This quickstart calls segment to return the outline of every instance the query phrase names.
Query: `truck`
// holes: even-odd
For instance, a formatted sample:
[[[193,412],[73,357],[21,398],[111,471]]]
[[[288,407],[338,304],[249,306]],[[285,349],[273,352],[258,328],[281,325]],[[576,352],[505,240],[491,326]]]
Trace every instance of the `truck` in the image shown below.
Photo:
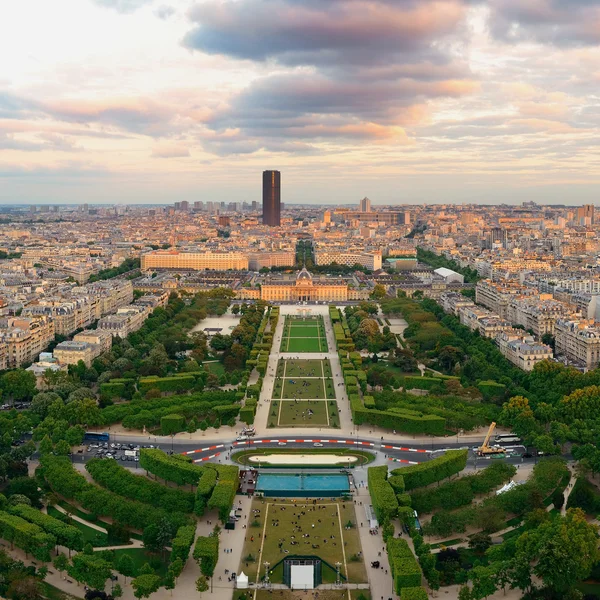
[[[125,457],[126,456],[136,457],[137,455],[137,451],[133,450],[125,450],[124,453]]]
[[[245,435],[246,436],[251,437],[256,435],[255,428],[253,427],[247,427],[249,428],[244,428],[241,433],[241,435]]]

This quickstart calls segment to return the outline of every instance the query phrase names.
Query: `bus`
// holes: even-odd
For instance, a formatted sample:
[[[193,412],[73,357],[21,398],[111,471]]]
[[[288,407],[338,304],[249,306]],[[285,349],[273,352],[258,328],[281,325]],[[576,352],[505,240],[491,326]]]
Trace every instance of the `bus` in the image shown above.
[[[495,437],[495,443],[520,443],[522,442],[521,438],[514,434],[500,434]]]
[[[84,441],[91,441],[108,442],[110,439],[109,433],[103,432],[85,432],[84,437]]]

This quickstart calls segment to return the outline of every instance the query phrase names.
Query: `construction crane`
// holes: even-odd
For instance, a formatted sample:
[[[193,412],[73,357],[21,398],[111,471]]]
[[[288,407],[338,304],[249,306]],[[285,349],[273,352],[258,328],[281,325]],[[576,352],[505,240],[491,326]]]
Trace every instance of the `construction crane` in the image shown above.
[[[503,454],[505,450],[499,446],[490,446],[489,442],[496,426],[496,422],[492,422],[485,438],[482,445],[478,448],[477,453],[480,456],[485,456],[492,455]]]

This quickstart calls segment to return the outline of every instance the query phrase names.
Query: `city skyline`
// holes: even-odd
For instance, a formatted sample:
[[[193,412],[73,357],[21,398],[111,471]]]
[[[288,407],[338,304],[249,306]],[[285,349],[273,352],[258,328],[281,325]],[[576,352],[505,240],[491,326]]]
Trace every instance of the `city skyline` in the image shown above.
[[[261,201],[255,174],[273,166],[286,175],[286,204],[332,205],[354,203],[366,195],[377,205],[431,203],[517,204],[533,200],[539,204],[593,204],[600,182],[596,134],[600,123],[596,92],[600,78],[600,8],[587,0],[542,0],[526,5],[515,0],[425,0],[421,1],[353,0],[324,3],[313,0],[249,0],[244,2],[137,0],[65,0],[59,9],[40,0],[11,4],[0,24],[0,51],[11,58],[0,71],[0,204],[167,203],[178,201]]]

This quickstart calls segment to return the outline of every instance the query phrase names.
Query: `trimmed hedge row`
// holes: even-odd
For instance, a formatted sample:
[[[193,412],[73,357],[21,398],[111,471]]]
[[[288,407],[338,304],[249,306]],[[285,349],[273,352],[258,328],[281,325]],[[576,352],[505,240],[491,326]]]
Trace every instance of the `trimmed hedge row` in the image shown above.
[[[388,470],[386,465],[368,468],[368,485],[374,509],[378,519],[382,525],[390,521],[397,515],[398,507],[398,502],[393,488],[387,480]]]
[[[194,502],[194,494],[180,489],[171,488],[151,480],[143,476],[136,475],[112,459],[104,459],[94,458],[86,463],[86,469],[97,484],[121,496],[149,504],[158,508],[188,513],[193,512]]]
[[[497,487],[505,483],[513,477],[516,472],[514,465],[497,462],[476,474],[466,476],[454,481],[447,482],[438,487],[414,491],[410,496],[413,508],[420,513],[428,513],[434,510],[443,508],[449,510],[470,504],[474,498],[476,494],[488,493]]]
[[[405,489],[409,491],[416,488],[426,486],[451,476],[463,470],[466,466],[468,450],[449,450],[442,456],[417,465],[413,465],[395,470],[391,473],[394,475],[400,475],[404,477]]]
[[[50,534],[46,533],[37,525],[29,522],[18,516],[0,510],[0,537],[22,549],[27,553],[32,555],[38,560],[48,563],[51,559],[51,552],[56,544],[56,538]]]
[[[235,495],[237,491],[237,482],[223,480],[219,480],[215,486],[209,500],[207,505],[209,509],[217,509],[218,511],[220,520],[224,523],[228,520],[229,514],[232,508]]]
[[[407,542],[401,538],[390,538],[387,542],[387,546],[388,556],[396,594],[401,595],[403,588],[419,587],[422,579],[422,573],[418,563]]]
[[[144,503],[125,498],[88,482],[85,477],[74,469],[68,457],[48,455],[41,456],[40,462],[42,474],[53,491],[68,499],[74,499],[86,510],[96,515],[107,516],[124,525],[138,530],[142,530],[149,525],[160,522],[164,517],[176,528],[190,523],[189,519],[182,513],[159,509]]]
[[[81,530],[77,528],[25,504],[19,504],[9,508],[9,512],[39,527],[46,533],[51,535],[56,539],[56,543],[72,550],[80,551],[83,550],[84,544],[83,534]]]
[[[151,389],[157,389],[163,392],[180,392],[192,390],[196,381],[193,376],[187,375],[186,376],[170,377],[143,377],[139,379],[138,388],[141,393],[144,393]]]
[[[196,527],[193,525],[188,526],[183,526],[178,529],[176,534],[171,543],[171,548],[172,548],[170,560],[172,562],[178,559],[182,559],[184,566],[188,558],[190,549],[194,541]]]
[[[213,469],[207,468],[200,478],[196,492],[196,497],[194,509],[195,514],[199,516],[203,516],[205,508],[217,482],[217,471]]]
[[[170,481],[179,485],[197,485],[200,477],[203,473],[205,469],[192,463],[190,457],[175,454],[171,455],[167,455],[161,449],[147,449],[141,448],[139,465],[149,472],[166,481]]]
[[[218,560],[219,552],[219,539],[217,535],[207,537],[199,536],[196,540],[193,556],[198,563],[202,574],[208,577],[212,577]]]
[[[419,434],[423,433],[431,435],[443,435],[445,431],[446,421],[444,418],[434,415],[429,415],[405,409],[397,409],[393,411],[384,411],[365,408],[358,395],[349,395],[353,420],[356,425],[367,423],[372,425],[407,433]]]
[[[429,597],[425,588],[421,587],[406,587],[402,588],[400,596],[401,600],[428,600]]]

